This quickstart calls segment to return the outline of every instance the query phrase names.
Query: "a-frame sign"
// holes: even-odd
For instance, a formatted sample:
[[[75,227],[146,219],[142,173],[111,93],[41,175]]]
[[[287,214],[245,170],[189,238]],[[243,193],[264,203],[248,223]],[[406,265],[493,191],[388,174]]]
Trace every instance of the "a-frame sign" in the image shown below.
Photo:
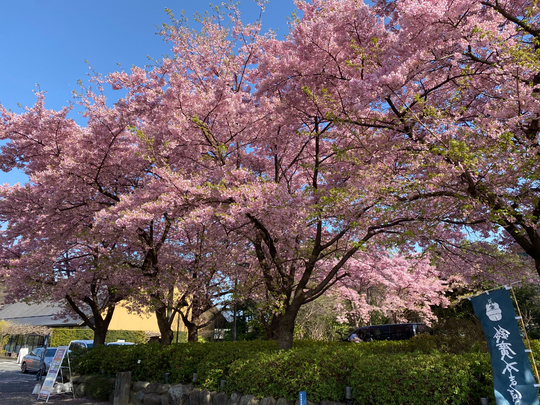
[[[38,400],[45,400],[47,403],[57,379],[59,373],[60,373],[63,361],[64,358],[68,351],[68,346],[59,346],[53,359],[50,366],[49,371],[44,381],[40,391],[38,395]]]

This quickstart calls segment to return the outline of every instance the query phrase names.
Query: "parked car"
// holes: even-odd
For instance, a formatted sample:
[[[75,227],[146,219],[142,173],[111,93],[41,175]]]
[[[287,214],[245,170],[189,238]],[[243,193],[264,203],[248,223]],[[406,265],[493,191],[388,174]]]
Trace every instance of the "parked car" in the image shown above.
[[[36,348],[22,358],[21,369],[22,373],[26,373],[30,371],[34,372],[38,372],[40,369],[40,362],[42,354],[44,350],[43,346],[38,348]],[[57,349],[56,347],[47,348],[45,355],[44,362],[43,375],[48,371]]]
[[[69,343],[68,349],[69,351],[76,350],[84,349],[88,349],[92,348],[94,344],[93,340],[74,340]]]
[[[131,342],[127,342],[124,340],[116,340],[118,341],[114,342],[105,343],[106,346],[120,346],[131,345],[135,345],[135,343]]]
[[[429,328],[424,323],[408,323],[404,324],[395,324],[375,325],[362,327],[357,329],[350,334],[346,340],[352,342],[356,342],[378,340],[404,340],[409,339],[419,334],[429,332]]]
[[[89,349],[93,348],[94,344],[93,340],[75,340],[71,341],[68,347],[68,351],[84,349]],[[116,340],[118,341],[114,342],[105,343],[106,346],[117,345],[134,345],[136,344],[131,342],[127,342],[124,340]]]

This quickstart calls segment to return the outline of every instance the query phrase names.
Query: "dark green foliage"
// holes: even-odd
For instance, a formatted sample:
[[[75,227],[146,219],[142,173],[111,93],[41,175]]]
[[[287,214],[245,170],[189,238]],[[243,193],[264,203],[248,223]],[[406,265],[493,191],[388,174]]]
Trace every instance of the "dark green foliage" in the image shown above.
[[[89,397],[99,401],[108,401],[110,394],[114,388],[114,382],[110,379],[99,375],[95,375],[90,378],[86,381],[87,387],[87,392]]]
[[[94,332],[90,329],[75,329],[59,328],[57,329],[53,329],[53,334],[49,346],[54,347],[69,345],[69,342],[73,340],[94,340]],[[106,342],[114,342],[118,340],[123,340],[135,343],[145,343],[146,339],[146,335],[144,331],[111,330],[107,332]]]
[[[246,302],[236,304],[235,308],[232,310],[236,312],[236,341],[249,341],[259,339],[266,339],[266,331],[260,319],[261,316],[260,309],[257,308],[257,304],[250,300],[244,301]],[[233,321],[231,321],[222,326],[226,329],[224,337],[224,341],[232,341]]]
[[[327,400],[340,401],[344,400],[345,388],[349,380],[352,361],[359,354],[351,344],[332,344],[296,347],[289,351],[260,353],[237,361],[231,366],[227,388],[232,391],[247,392],[258,397],[270,396],[276,398],[296,399],[299,391],[306,391],[310,401],[315,402],[326,399]]]
[[[513,289],[516,296],[516,299],[519,305],[519,309],[523,318],[529,338],[534,339],[540,339],[540,285],[536,284],[528,284],[521,287]]]
[[[118,351],[114,355],[114,357],[125,357],[125,361],[120,364],[113,363],[117,369],[115,373],[121,371],[132,371],[132,378],[135,382],[137,380],[162,382],[163,376],[170,368],[170,357],[167,350],[163,350],[163,347],[156,343],[133,346],[120,346]]]
[[[100,357],[101,355],[105,356],[105,354],[102,347],[97,347],[90,350],[74,350],[68,353],[72,369],[72,371],[81,373],[85,375],[96,374],[100,372],[101,368],[102,361],[106,362],[110,361],[109,357],[101,359]],[[111,351],[106,353],[112,355]],[[107,369],[108,373],[110,371]],[[113,372],[111,370],[111,375]]]
[[[70,341],[75,340],[93,340],[94,336],[94,332],[90,329],[69,329],[60,328],[56,329],[53,329],[51,339],[48,345],[52,347],[64,346],[68,346]]]
[[[355,405],[396,404],[473,404],[482,396],[493,399],[492,379],[490,361],[485,345],[456,337],[421,335],[410,340],[353,344],[341,342],[325,343],[310,341],[297,341],[291,350],[278,352],[276,342],[261,341],[245,342],[224,342],[211,344],[187,343],[162,347],[156,344],[96,348],[85,353],[75,362],[80,373],[113,376],[120,371],[131,371],[133,380],[163,382],[165,373],[170,373],[169,383],[191,383],[193,373],[197,373],[196,386],[212,391],[219,389],[220,380],[227,379],[227,392],[237,391],[263,397],[296,399],[299,391],[307,391],[308,401],[330,400],[344,402],[345,386],[352,386]],[[533,342],[533,352],[540,356],[540,342]]]
[[[381,341],[373,342],[362,347],[364,353],[380,354],[395,353],[423,353],[427,354],[436,352],[454,354],[474,352],[479,352],[488,353],[487,342],[467,337],[460,338],[452,336],[421,334],[410,340],[394,341]]]
[[[132,371],[132,380],[138,380],[161,381],[165,369],[170,368],[166,351],[158,344],[154,343],[129,346],[103,346],[94,348],[83,353],[80,358],[74,357],[73,362],[73,368],[78,372],[82,374],[94,374],[102,372],[106,375],[113,376],[118,372],[127,371]]]
[[[187,343],[187,332],[183,331],[179,331],[178,333],[175,331],[173,331],[173,338],[172,343]]]
[[[273,341],[257,341],[247,342],[233,342],[229,343],[212,345],[212,347],[196,366],[197,378],[200,384],[210,391],[219,389],[221,379],[227,379],[229,375],[231,366],[239,359],[247,359],[261,353],[275,353],[277,350],[277,342]],[[204,349],[209,345],[204,345]]]
[[[197,372],[197,367],[201,361],[207,354],[211,352],[214,345],[202,343],[189,343],[176,345],[172,345],[168,348],[167,352],[169,360],[171,376],[170,377],[172,381],[179,382],[187,382],[191,381],[193,374]]]
[[[478,377],[474,374],[483,370],[489,370],[489,360],[486,354],[464,354],[460,355],[442,354],[415,354],[397,354],[390,356],[367,356],[353,365],[350,376],[350,385],[353,389],[353,396],[358,404],[452,404],[461,405],[476,400],[481,396],[492,397],[492,386],[486,387],[479,387],[476,381]],[[478,368],[479,363],[488,367]]]
[[[143,331],[138,331],[116,330],[111,330],[107,332],[106,341],[107,343],[111,342],[115,342],[119,340],[124,340],[127,342],[131,342],[139,344],[146,342],[146,333]]]

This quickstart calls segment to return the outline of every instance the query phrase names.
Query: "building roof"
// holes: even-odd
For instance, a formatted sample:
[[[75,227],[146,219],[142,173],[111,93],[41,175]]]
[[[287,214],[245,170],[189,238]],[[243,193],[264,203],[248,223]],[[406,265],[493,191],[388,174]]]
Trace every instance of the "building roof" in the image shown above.
[[[33,304],[31,305],[20,302],[19,303],[9,304],[5,304],[0,310],[0,320],[5,320],[17,324],[54,327],[68,327],[79,326],[83,324],[82,320],[69,317],[60,319],[53,319],[63,310],[62,306],[52,303]]]

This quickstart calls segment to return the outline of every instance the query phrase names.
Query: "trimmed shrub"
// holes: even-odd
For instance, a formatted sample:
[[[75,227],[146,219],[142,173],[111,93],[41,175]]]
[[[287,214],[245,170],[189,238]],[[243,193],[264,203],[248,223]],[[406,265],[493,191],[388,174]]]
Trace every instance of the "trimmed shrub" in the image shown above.
[[[187,332],[183,331],[179,331],[178,334],[175,330],[173,333],[173,341],[172,339],[173,344],[176,344],[178,338],[178,343],[187,343]]]
[[[170,378],[171,381],[180,383],[189,382],[192,380],[193,373],[197,373],[197,368],[202,359],[212,351],[214,345],[199,342],[195,343],[188,343],[168,346],[167,356],[170,367],[169,369],[171,373]]]
[[[306,391],[310,401],[317,402],[323,400],[340,401],[344,400],[345,388],[349,381],[353,359],[361,358],[362,354],[358,352],[349,344],[331,344],[318,347],[300,347],[287,351],[254,354],[251,358],[237,360],[230,368],[229,379],[226,388],[231,391],[246,392],[261,398],[268,396],[276,398],[284,397],[293,400],[297,397],[299,391]]]
[[[353,389],[353,398],[360,404],[453,404],[460,405],[465,404],[482,396],[493,397],[492,389],[477,391],[476,376],[471,366],[472,359],[467,355],[437,354],[397,354],[389,356],[367,356],[353,366],[350,377],[350,385]],[[485,365],[484,359],[480,359],[480,363],[474,363]],[[481,354],[483,358],[488,358],[486,354]]]
[[[96,400],[105,402],[109,400],[109,397],[114,388],[114,382],[110,379],[102,376],[96,375],[90,378],[86,381],[87,387],[87,393],[89,397]]]
[[[198,363],[195,367],[197,373],[198,385],[207,390],[211,391],[215,391],[219,389],[221,380],[228,378],[231,366],[236,360],[250,358],[260,353],[271,353],[277,351],[277,342],[273,341],[243,341],[241,342],[233,342],[222,344],[213,344],[211,349]],[[203,345],[203,350],[207,347]]]
[[[57,329],[53,329],[53,335],[50,342],[51,347],[65,346],[69,345],[69,342],[73,340],[94,340],[94,332],[90,329],[75,329],[59,328]],[[118,340],[123,340],[135,343],[146,343],[146,333],[142,331],[114,330],[107,331],[106,342],[114,342]]]
[[[142,344],[146,343],[146,333],[143,331],[114,330],[113,330],[107,332],[106,341],[107,343],[111,342],[115,342],[119,340],[124,340],[128,342],[132,342],[138,344]]]
[[[91,329],[71,329],[60,328],[52,330],[52,337],[48,345],[52,347],[64,346],[68,346],[70,341],[75,340],[93,340],[94,334]]]
[[[315,402],[326,400],[345,402],[345,386],[353,387],[353,397],[358,404],[466,404],[470,401],[476,402],[481,395],[492,399],[493,394],[489,356],[485,354],[464,354],[460,355],[435,353],[430,354],[416,353],[391,353],[384,355],[364,354],[352,347],[337,347],[324,347],[319,350],[302,348],[280,353],[258,354],[252,358],[236,361],[231,368],[227,388],[234,391],[247,392],[258,397],[271,396],[275,398],[283,397],[292,400],[296,399],[299,391],[306,391],[309,400]]]
[[[162,382],[168,372],[170,383],[190,383],[194,372],[198,374],[194,386],[211,391],[218,390],[221,378],[227,380],[226,392],[235,391],[265,397],[296,399],[299,391],[306,391],[310,401],[330,400],[344,402],[345,386],[353,387],[353,396],[356,404],[475,404],[481,396],[493,399],[492,376],[489,356],[483,345],[452,341],[443,337],[426,335],[406,341],[353,344],[341,342],[327,343],[308,341],[295,342],[292,350],[278,352],[276,342],[256,341],[251,342],[187,343],[164,347],[154,344],[127,346],[99,347],[88,351],[74,362],[80,373],[113,376],[120,371],[131,371],[133,380]],[[538,352],[540,343],[533,341],[533,351]]]

